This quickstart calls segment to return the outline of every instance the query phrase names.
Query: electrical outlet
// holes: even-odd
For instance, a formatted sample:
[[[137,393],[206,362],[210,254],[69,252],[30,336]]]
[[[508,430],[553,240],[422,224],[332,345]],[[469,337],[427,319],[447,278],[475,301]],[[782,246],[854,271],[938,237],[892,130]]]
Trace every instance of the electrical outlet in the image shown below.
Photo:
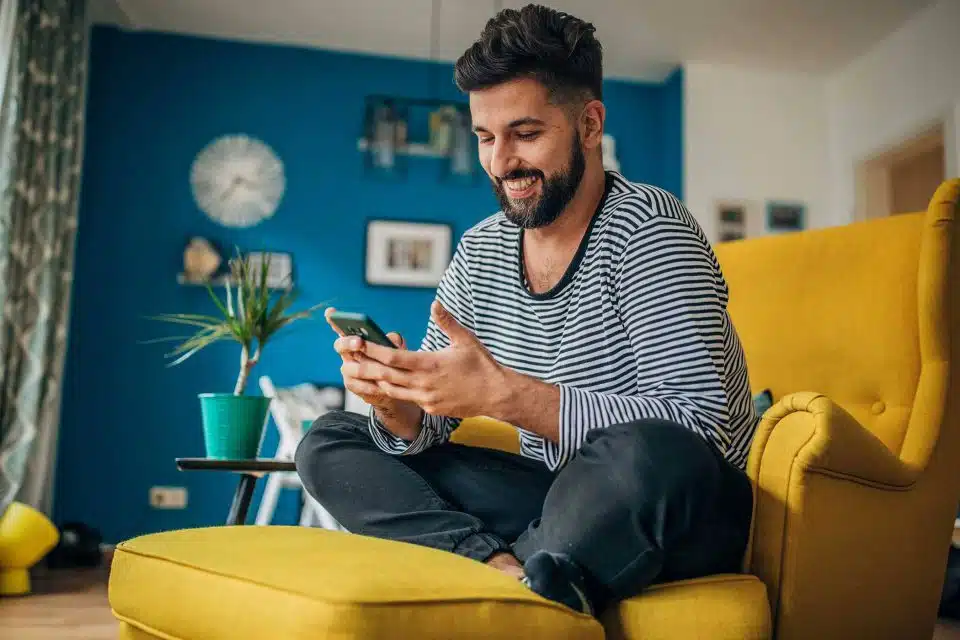
[[[155,486],[150,488],[149,499],[151,507],[159,509],[184,509],[187,504],[187,491],[185,487],[175,487]]]

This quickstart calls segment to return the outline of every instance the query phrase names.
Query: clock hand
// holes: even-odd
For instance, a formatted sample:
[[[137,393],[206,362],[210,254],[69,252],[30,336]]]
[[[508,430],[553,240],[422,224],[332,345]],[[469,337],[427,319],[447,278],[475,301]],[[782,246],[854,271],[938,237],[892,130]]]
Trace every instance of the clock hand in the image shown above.
[[[242,183],[247,182],[242,176],[235,176],[232,181],[229,187],[221,195],[220,199],[223,201],[227,199],[238,186]]]

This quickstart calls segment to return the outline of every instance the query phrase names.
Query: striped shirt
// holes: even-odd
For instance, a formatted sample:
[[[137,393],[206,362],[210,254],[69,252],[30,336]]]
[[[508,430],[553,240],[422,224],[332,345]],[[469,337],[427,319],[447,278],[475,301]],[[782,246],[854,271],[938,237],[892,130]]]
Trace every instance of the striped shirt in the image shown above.
[[[660,188],[629,182],[617,172],[608,172],[605,194],[566,273],[552,290],[537,294],[530,291],[523,276],[522,229],[498,212],[465,232],[438,288],[437,298],[464,327],[472,331],[501,365],[560,387],[559,442],[553,442],[519,427],[521,455],[543,461],[550,470],[560,469],[575,456],[590,430],[643,418],[661,418],[684,425],[716,446],[730,462],[743,469],[758,419],[751,395],[743,350],[727,312],[728,290],[713,250],[695,219],[678,199]],[[448,439],[460,420],[425,413],[421,433],[412,443],[390,434],[371,411],[370,431],[379,448],[392,454],[414,454]],[[450,342],[431,319],[420,350],[433,351],[446,347]]]

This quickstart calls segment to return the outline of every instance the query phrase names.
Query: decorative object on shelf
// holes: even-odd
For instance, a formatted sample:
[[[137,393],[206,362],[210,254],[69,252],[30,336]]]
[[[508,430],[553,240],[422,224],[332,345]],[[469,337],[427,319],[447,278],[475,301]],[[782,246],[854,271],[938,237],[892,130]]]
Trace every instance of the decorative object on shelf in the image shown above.
[[[184,255],[184,272],[177,274],[177,282],[182,285],[199,286],[222,286],[228,283],[238,286],[238,280],[228,272],[218,271],[222,261],[211,245],[204,238],[193,238]],[[292,255],[284,253],[248,252],[244,258],[250,265],[251,270],[258,272],[265,261],[269,266],[266,283],[267,290],[289,290],[293,288],[293,276]]]
[[[472,180],[475,174],[478,160],[475,148],[475,137],[471,128],[471,120],[469,112],[466,108],[454,108],[451,126],[452,139],[449,154],[449,176],[456,179]]]
[[[616,142],[614,137],[610,134],[604,134],[602,137],[602,163],[605,170],[620,172],[620,164],[616,154]]]
[[[184,277],[189,280],[200,282],[210,280],[221,266],[222,258],[209,241],[201,237],[193,237],[184,251]]]
[[[767,201],[767,230],[772,233],[788,233],[803,230],[805,223],[805,207],[802,203],[779,201]]]
[[[729,242],[743,239],[747,237],[747,225],[746,204],[739,202],[720,202],[716,205],[718,237],[720,242]]]
[[[258,273],[263,265],[267,264],[267,276],[266,283],[267,287],[279,289],[291,286],[293,278],[292,271],[292,258],[290,254],[284,253],[249,252],[248,256],[251,270]]]
[[[452,256],[452,225],[440,223],[408,222],[381,220],[368,221],[366,243],[366,283],[373,285],[385,285],[415,287],[437,287]]]
[[[233,134],[217,138],[200,151],[192,165],[190,179],[193,194],[199,208],[214,221],[229,227],[251,227],[274,215],[286,189],[286,181],[283,164],[279,158],[266,143],[243,134]]]
[[[251,370],[261,359],[265,346],[282,330],[295,321],[308,317],[325,305],[317,304],[300,311],[290,311],[298,294],[291,288],[272,296],[267,283],[270,260],[262,260],[259,269],[252,269],[249,257],[238,256],[229,263],[231,276],[224,284],[225,298],[221,299],[207,283],[206,288],[216,307],[216,315],[169,313],[151,316],[156,320],[195,328],[195,334],[185,339],[179,337],[160,339],[183,341],[167,356],[174,358],[170,366],[178,365],[209,345],[219,341],[234,341],[240,344],[239,371],[233,393],[203,393],[199,394],[206,452],[207,457],[222,459],[255,458],[259,450],[270,398],[260,395],[244,395]]]
[[[390,98],[367,100],[364,139],[366,143],[365,161],[368,171],[386,175],[394,175],[403,173],[406,167],[404,160],[407,137],[406,111],[404,105],[396,103]]]
[[[439,155],[445,155],[449,153],[453,143],[453,129],[457,115],[457,109],[452,105],[447,104],[439,107],[430,112],[428,124],[429,128],[429,146]]]
[[[415,157],[447,159],[443,178],[472,181],[476,174],[478,163],[468,104],[442,100],[406,98],[395,96],[370,95],[366,97],[366,105],[363,135],[358,141],[358,150],[364,154],[365,167],[368,173],[388,177],[405,176],[406,158]]]

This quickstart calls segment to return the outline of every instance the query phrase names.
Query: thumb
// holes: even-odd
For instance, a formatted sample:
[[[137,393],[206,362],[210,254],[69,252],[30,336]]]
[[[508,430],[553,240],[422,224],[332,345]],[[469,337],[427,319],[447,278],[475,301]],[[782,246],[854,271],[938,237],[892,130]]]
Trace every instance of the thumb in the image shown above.
[[[406,344],[404,339],[400,333],[396,332],[391,332],[386,335],[390,340],[397,348],[402,349],[406,349]]]
[[[440,302],[434,301],[431,306],[431,317],[443,332],[450,339],[451,343],[459,343],[475,341],[475,337],[454,318],[443,306]]]

